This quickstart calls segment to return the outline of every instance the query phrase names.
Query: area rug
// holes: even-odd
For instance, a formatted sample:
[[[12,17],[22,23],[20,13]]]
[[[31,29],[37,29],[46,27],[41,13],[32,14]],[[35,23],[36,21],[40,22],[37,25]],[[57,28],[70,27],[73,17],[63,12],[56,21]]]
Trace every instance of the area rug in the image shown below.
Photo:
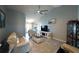
[[[31,50],[30,53],[56,53],[59,48],[60,48],[61,44],[64,44],[62,42],[52,39],[44,39],[46,40],[42,43],[38,44],[34,42],[31,40],[30,43]]]

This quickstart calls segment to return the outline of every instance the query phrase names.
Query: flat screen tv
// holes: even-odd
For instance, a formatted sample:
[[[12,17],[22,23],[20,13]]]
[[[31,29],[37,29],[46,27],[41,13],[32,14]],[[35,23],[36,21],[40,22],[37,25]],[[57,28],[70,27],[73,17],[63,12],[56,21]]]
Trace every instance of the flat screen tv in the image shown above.
[[[41,27],[41,31],[44,31],[49,32],[48,26],[46,25],[42,26]]]

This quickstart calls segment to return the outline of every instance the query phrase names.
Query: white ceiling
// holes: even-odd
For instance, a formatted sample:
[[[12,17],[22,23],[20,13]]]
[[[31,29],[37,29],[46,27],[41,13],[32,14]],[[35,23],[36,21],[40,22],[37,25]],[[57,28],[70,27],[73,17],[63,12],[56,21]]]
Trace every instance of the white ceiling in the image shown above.
[[[38,5],[6,5],[6,8],[9,9],[15,10],[25,14],[27,15],[28,14],[32,14],[36,11],[38,10]],[[40,10],[48,10],[48,12],[49,12],[55,8],[60,7],[60,5],[40,5]]]
[[[48,10],[46,15],[41,15],[35,12],[39,9],[38,6],[39,5],[7,5],[5,6],[7,9],[11,9],[19,12],[25,14],[26,17],[27,15],[27,18],[31,18],[40,19],[42,17],[49,15],[54,8],[57,8],[62,6],[60,5],[40,5],[40,10]]]

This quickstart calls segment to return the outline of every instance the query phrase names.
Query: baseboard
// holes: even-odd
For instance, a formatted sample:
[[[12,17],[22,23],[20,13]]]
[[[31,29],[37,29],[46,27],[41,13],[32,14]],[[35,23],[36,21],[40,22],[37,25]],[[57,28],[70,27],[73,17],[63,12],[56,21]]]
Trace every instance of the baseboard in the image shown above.
[[[63,40],[53,37],[53,39],[66,43],[66,42],[67,41]]]

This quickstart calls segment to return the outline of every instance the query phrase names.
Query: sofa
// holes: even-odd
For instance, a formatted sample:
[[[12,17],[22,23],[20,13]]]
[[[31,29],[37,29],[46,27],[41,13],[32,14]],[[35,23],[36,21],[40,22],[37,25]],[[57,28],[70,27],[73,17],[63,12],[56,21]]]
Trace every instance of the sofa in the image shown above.
[[[19,33],[19,34],[14,32],[12,33],[8,36],[8,37],[7,41],[9,45],[9,53],[25,53],[30,51],[31,50],[30,47],[29,43],[25,37]]]
[[[79,53],[79,48],[77,48],[68,44],[65,43],[61,45],[62,52],[63,50],[64,52],[65,53]],[[60,51],[60,53],[61,53],[61,52]]]

